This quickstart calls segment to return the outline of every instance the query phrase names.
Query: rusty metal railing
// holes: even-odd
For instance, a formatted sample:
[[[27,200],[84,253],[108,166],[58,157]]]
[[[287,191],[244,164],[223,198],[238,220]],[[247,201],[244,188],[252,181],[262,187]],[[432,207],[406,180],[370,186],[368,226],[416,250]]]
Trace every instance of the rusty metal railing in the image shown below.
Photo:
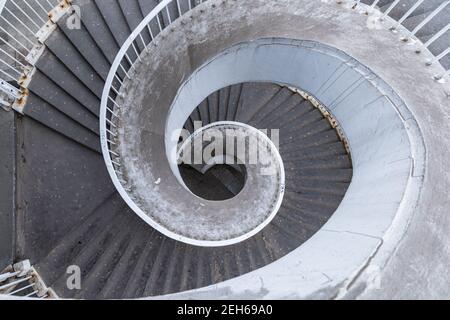
[[[102,97],[100,115],[100,132],[102,151],[107,169],[114,185],[121,196],[133,211],[145,221],[156,229],[164,234],[174,238],[178,236],[170,231],[163,228],[149,217],[134,201],[129,194],[125,186],[126,184],[125,178],[121,170],[121,156],[113,150],[116,143],[116,121],[123,107],[119,101],[121,88],[126,79],[131,79],[135,64],[141,61],[141,55],[146,51],[149,46],[153,44],[158,35],[180,17],[207,0],[162,0],[144,19],[132,33],[122,46],[113,63],[106,81]]]
[[[49,12],[59,4],[59,0],[4,0],[0,9],[0,77],[7,82],[18,82],[28,64],[27,57],[37,42],[37,35],[41,29],[47,24]]]
[[[113,63],[106,81],[102,97],[100,115],[100,132],[102,151],[107,169],[114,184],[119,193],[133,211],[150,225],[165,234],[171,236],[167,230],[161,230],[160,226],[149,218],[132,199],[126,187],[127,183],[126,178],[122,172],[122,159],[115,147],[118,143],[116,130],[118,117],[126,106],[121,105],[121,90],[124,83],[127,79],[131,79],[137,63],[141,60],[141,56],[154,41],[157,36],[175,20],[198,5],[208,1],[192,0],[162,0],[144,19],[132,33],[122,46]],[[402,23],[409,17],[423,4],[425,0],[417,0],[399,19],[394,20],[390,15],[394,8],[401,4],[401,0],[395,0],[383,13],[377,8],[378,0],[330,0],[329,3],[346,4],[353,10],[360,9],[366,13],[370,10],[377,13],[384,27],[391,30],[404,29]],[[441,5],[424,18],[414,30],[407,30],[405,36],[400,40],[404,42],[415,37],[418,31],[445,9],[449,5],[450,1],[444,1]],[[435,34],[425,43],[418,41],[418,51],[425,50],[448,31],[448,25]],[[435,58],[426,64],[439,63],[448,53],[448,49],[435,56]],[[436,75],[436,79],[444,78],[445,74]]]
[[[403,0],[395,0],[384,6],[382,12],[379,6],[382,0],[353,0],[349,2],[352,9],[361,9],[364,14],[378,13],[378,18],[380,25],[394,32],[401,32],[402,34],[398,41],[407,42],[415,42],[417,46],[416,52],[419,53],[424,50],[428,50],[437,42],[450,32],[450,1],[444,0],[433,9],[426,12],[421,13],[413,27],[406,26],[405,22],[411,17],[429,3],[425,0],[417,0],[414,2]],[[442,62],[450,53],[450,46],[439,50],[441,52],[434,52],[434,58],[429,61],[426,61],[426,65],[431,65]],[[439,27],[429,38],[418,35],[426,26],[435,21],[435,19],[439,19],[443,22]],[[444,72],[435,76],[435,80],[442,80],[446,75],[450,75],[450,63],[442,64],[445,70]],[[401,14],[394,15],[395,9],[402,8]],[[338,3],[348,3],[348,1],[338,1]]]
[[[58,298],[52,289],[47,287],[39,275],[31,264],[29,260],[26,260],[10,266],[2,272],[0,274],[0,299],[5,298],[22,298],[45,299],[54,299]]]

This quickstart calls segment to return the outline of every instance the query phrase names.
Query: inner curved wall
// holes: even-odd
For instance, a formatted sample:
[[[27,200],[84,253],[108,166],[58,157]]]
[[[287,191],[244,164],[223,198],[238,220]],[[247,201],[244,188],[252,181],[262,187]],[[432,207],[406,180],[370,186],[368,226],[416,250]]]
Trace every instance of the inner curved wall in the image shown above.
[[[344,59],[334,69],[330,67],[328,77],[321,73],[320,78],[308,77],[309,85],[295,85],[316,96],[338,119],[351,143],[354,165],[358,170],[354,177],[352,185],[344,201],[332,219],[320,232],[288,257],[257,273],[261,275],[268,269],[270,274],[293,272],[301,275],[302,288],[293,291],[305,293],[329,283],[337,284],[361,268],[382,243],[383,234],[389,227],[401,202],[409,178],[419,177],[423,174],[424,166],[420,132],[404,102],[381,80],[348,56],[344,55]],[[160,119],[166,119],[168,108],[177,94],[178,88],[194,70],[209,60],[221,50],[239,42],[281,34],[289,38],[319,39],[322,43],[328,43],[352,53],[361,61],[368,63],[389,80],[412,102],[406,90],[384,71],[385,65],[397,59],[396,51],[391,46],[396,37],[386,32],[366,33],[365,18],[356,19],[352,13],[337,16],[334,10],[305,1],[299,1],[294,4],[289,1],[280,1],[273,14],[283,23],[278,24],[264,15],[267,4],[259,0],[248,0],[240,11],[233,7],[221,6],[220,15],[225,18],[213,20],[218,7],[204,6],[209,15],[188,16],[173,30],[168,31],[163,41],[157,42],[144,59],[148,69],[137,77],[146,82],[146,86],[125,88],[126,93],[147,94],[149,103],[141,106],[147,115],[138,121],[152,123],[152,131],[146,133],[146,137],[157,138],[155,144],[142,144],[150,150],[151,161],[159,164],[152,169],[167,169],[167,156],[161,153],[167,146],[159,139],[164,137],[167,127]],[[354,150],[372,135],[381,133],[376,124],[383,122],[391,132],[398,131],[396,135],[383,137],[372,149],[382,152],[385,147],[395,145],[395,138],[400,147],[392,153],[386,153],[383,163],[389,169],[370,176],[378,166],[370,149],[366,154]],[[367,120],[351,128],[341,119],[347,112],[349,119],[356,116],[345,105],[358,99],[349,93],[353,87],[374,86],[378,88],[369,89],[365,92],[372,94],[364,97],[366,104],[360,104],[359,116]],[[338,99],[328,96],[329,90],[318,81],[329,81],[332,75],[338,77],[342,86]],[[374,59],[368,46],[352,44],[355,39],[360,43],[375,43],[379,49],[392,54],[382,59]],[[381,202],[375,203],[385,192],[378,181],[389,184],[392,191],[396,189],[395,198],[392,194]],[[366,117],[375,104],[389,110],[374,118]],[[419,58],[412,53],[407,56],[408,64],[419,63]],[[353,72],[359,73],[359,79],[355,84],[344,80],[351,78]],[[372,185],[372,189],[359,190],[355,186],[365,183]],[[406,195],[415,203],[417,192],[413,190]],[[345,72],[337,67],[345,64],[354,66]],[[303,261],[291,270],[288,263],[295,261]],[[309,71],[317,67],[317,63],[305,66]],[[267,274],[266,285],[274,287],[267,281],[276,280]],[[358,135],[368,125],[372,130],[366,130],[366,135]],[[401,50],[400,62],[405,60],[405,52]],[[408,216],[409,209],[403,206],[401,210]],[[317,43],[310,42],[310,49],[315,49]],[[233,288],[239,291],[239,285],[233,281]],[[123,104],[129,105],[130,100],[125,97]],[[128,132],[130,140],[134,139],[133,132]],[[320,87],[324,91],[320,95],[316,92]],[[338,56],[341,51],[332,49]],[[320,17],[317,21],[308,17]],[[307,75],[297,74],[299,79]],[[364,32],[365,38],[357,37]],[[383,116],[390,119],[384,123]],[[309,25],[308,29],[301,29],[305,25]],[[192,23],[196,24],[197,28],[192,28]],[[225,32],[213,32],[217,29]],[[282,64],[283,56],[278,62]]]
[[[388,88],[369,70],[343,52],[316,42],[284,39],[261,39],[255,41],[239,44],[225,51],[197,70],[181,88],[169,112],[166,129],[166,138],[170,137],[170,133],[182,128],[187,118],[200,102],[213,92],[223,87],[242,82],[275,82],[304,90],[318,99],[331,112],[342,128],[349,142],[353,161],[354,175],[350,188],[339,209],[329,222],[326,228],[349,231],[378,237],[389,226],[402,199],[412,168],[410,144],[404,123],[390,97],[384,93]],[[166,151],[173,173],[179,178],[179,173],[176,161],[176,145],[172,139],[166,139]]]
[[[325,267],[323,259],[313,252],[318,252],[327,257],[327,266],[334,266],[343,257],[335,256],[336,252],[351,253],[350,265],[361,263],[376,246],[393,221],[404,196],[413,168],[411,145],[406,125],[398,110],[402,105],[393,103],[399,99],[388,86],[371,71],[343,52],[317,42],[287,39],[271,38],[242,43],[226,50],[200,68],[183,84],[168,114],[166,133],[182,128],[186,119],[201,101],[211,93],[225,86],[243,82],[274,82],[306,91],[323,104],[339,123],[348,140],[352,156],[354,175],[349,189],[341,205],[321,231],[297,251],[307,254],[305,264],[311,268]],[[341,238],[344,233],[361,235],[367,239],[351,246]],[[172,161],[176,147],[171,140],[166,139],[167,158]],[[170,162],[174,175],[178,176],[179,172],[175,162]]]

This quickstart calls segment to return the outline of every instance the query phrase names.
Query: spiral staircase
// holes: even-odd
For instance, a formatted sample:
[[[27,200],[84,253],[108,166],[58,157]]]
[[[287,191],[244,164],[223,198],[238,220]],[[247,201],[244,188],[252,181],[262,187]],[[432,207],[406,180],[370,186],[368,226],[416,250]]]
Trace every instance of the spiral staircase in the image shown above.
[[[443,193],[450,179],[443,173],[448,152],[443,122],[448,111],[450,55],[450,1],[433,0],[293,1],[262,1],[126,0],[89,0],[39,1],[33,2],[7,1],[2,13],[1,71],[2,83],[2,151],[1,228],[1,268],[29,258],[44,287],[53,289],[46,297],[85,299],[118,299],[156,297],[221,298],[303,298],[406,297],[426,286],[418,295],[448,297],[450,290],[430,269],[444,268],[448,259],[439,258],[449,240],[445,235],[447,198]],[[210,238],[195,238],[201,215],[213,210],[226,217],[235,208],[251,220],[260,208],[246,200],[264,198],[263,192],[245,189],[246,175],[238,167],[215,166],[205,171],[189,165],[169,166],[166,136],[173,119],[191,134],[195,134],[197,121],[206,126],[218,123],[238,123],[260,129],[279,129],[279,148],[285,180],[279,205],[261,228],[225,245]],[[263,75],[267,66],[259,64],[251,71],[248,60],[234,71],[244,70],[242,78],[225,82],[227,57],[235,55],[235,64],[248,49],[256,62],[260,47],[287,46],[284,39],[294,39],[288,44],[308,51],[307,55],[326,52],[365,74],[337,92],[330,80],[337,74],[339,66],[316,91],[280,80],[297,65],[283,66],[293,55],[280,53],[280,72],[276,80]],[[375,126],[368,139],[383,133],[380,123],[391,118],[366,117],[347,124],[356,112],[336,111],[341,103],[352,104],[350,91],[367,86],[358,79],[378,79],[378,74],[386,81],[384,97],[399,107],[395,113],[413,143],[399,139],[412,154],[404,153],[393,132],[391,138],[394,148],[383,147],[398,158],[380,159],[380,166],[406,166],[379,177],[367,166],[368,177],[359,174],[364,163],[377,160],[375,154],[362,161],[360,147],[353,129]],[[395,182],[392,193],[400,193],[386,226],[377,225],[383,218],[363,222],[366,231],[351,231],[350,223],[338,221],[345,212],[357,213],[355,221],[371,215],[372,206],[381,205],[383,213],[390,211],[389,194],[383,198],[379,189],[391,190],[377,181],[395,181],[399,175],[406,188]],[[318,242],[326,234],[348,235],[346,252],[307,249]],[[355,52],[329,49],[346,41],[345,36],[331,40],[333,22],[337,31],[355,38]],[[83,285],[78,291],[67,287],[68,267],[79,266]],[[404,292],[396,292],[388,283],[416,278],[413,273],[428,274],[428,280],[413,282]],[[387,283],[383,290],[371,289],[374,262]],[[195,82],[200,83],[204,72],[214,85],[196,96]],[[402,75],[389,70],[397,56],[410,68]],[[416,245],[433,255],[433,260],[419,254],[427,263],[407,253]],[[309,64],[325,75],[334,65],[315,60]],[[215,217],[210,230],[226,229],[227,221]],[[404,264],[422,266],[399,277],[398,273]],[[362,109],[372,100],[371,94],[356,96]],[[349,261],[362,259],[344,266],[333,264],[331,258]],[[431,211],[437,216],[425,218],[431,229],[425,228],[421,216]],[[412,196],[409,187],[417,184],[418,195]],[[300,69],[312,84],[317,78]],[[346,82],[346,69],[335,80]],[[429,104],[435,110],[425,112],[421,106]],[[307,264],[310,259],[317,262],[317,270]],[[213,32],[224,36],[205,40]],[[393,120],[392,131],[403,127]],[[153,166],[135,169],[147,161]],[[299,30],[294,24],[309,23]],[[317,36],[307,32],[317,27]],[[421,74],[411,79],[411,70]],[[383,69],[377,61],[387,61]],[[369,195],[360,185],[368,185]],[[340,275],[330,275],[335,267]],[[291,26],[284,17],[292,18]],[[167,223],[165,214],[173,218]]]

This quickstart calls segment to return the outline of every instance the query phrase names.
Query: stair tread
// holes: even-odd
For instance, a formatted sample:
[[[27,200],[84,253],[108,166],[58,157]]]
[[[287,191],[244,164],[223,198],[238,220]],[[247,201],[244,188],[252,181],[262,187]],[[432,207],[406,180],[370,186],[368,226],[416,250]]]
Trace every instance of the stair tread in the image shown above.
[[[100,291],[107,281],[115,266],[120,260],[126,247],[127,249],[131,238],[131,233],[132,224],[127,223],[124,228],[118,228],[114,240],[104,252],[101,257],[101,259],[96,260],[92,268],[84,279],[84,285],[80,291],[76,295],[77,298],[94,299],[97,297]]]
[[[257,127],[258,127],[258,124],[275,112],[277,108],[283,105],[294,93],[289,89],[285,87],[280,87],[278,91],[263,107],[259,109],[259,112],[255,114],[255,116],[250,119],[248,123]]]
[[[244,85],[242,96],[242,100],[241,105],[237,111],[236,117],[236,121],[246,123],[262,108],[266,105],[275,94],[280,90],[280,86],[270,83],[249,83]]]
[[[66,268],[79,253],[83,248],[82,244],[86,241],[89,242],[94,236],[110,218],[109,214],[105,214],[105,207],[106,209],[106,213],[110,213],[117,204],[117,193],[115,192],[111,195],[95,209],[93,213],[81,221],[70,231],[66,235],[61,241],[57,243],[47,256],[37,263],[38,271],[45,273],[47,276],[46,280],[50,283],[52,283],[56,280],[54,276],[59,276],[61,272],[57,271]]]
[[[58,58],[60,63],[62,63],[90,90],[100,99],[103,91],[104,83],[103,79],[99,76],[95,70],[73,45],[60,29],[56,28],[45,42],[46,47]]]
[[[36,64],[37,69],[39,70],[66,92],[70,92],[79,102],[93,113],[99,116],[100,102],[99,98],[80,81],[67,67],[62,64],[60,60],[47,49],[46,49]]]
[[[58,110],[89,130],[98,135],[99,133],[99,126],[98,117],[82,105],[70,95],[59,87],[58,85],[38,70],[33,74],[33,78],[28,87],[29,90],[54,108]],[[25,105],[24,110],[25,115],[31,106]]]
[[[131,33],[131,31],[119,4],[118,1],[104,1],[94,0],[103,18],[111,32],[117,43],[120,47],[126,40]]]
[[[78,255],[76,256],[71,264],[80,268],[81,274],[81,279],[86,279],[93,267],[99,262],[109,246],[116,240],[115,234],[119,232],[120,226],[125,220],[124,216],[119,213],[107,224],[106,224],[102,230],[96,234],[94,239],[88,243]],[[66,297],[74,297],[80,290],[71,290],[67,285],[67,280],[68,276],[64,269],[64,271],[52,285],[52,287]]]
[[[114,59],[120,48],[104,19],[99,9],[94,1],[77,0],[73,0],[72,3],[80,8],[80,12],[82,19],[84,25],[89,32],[91,36],[102,51],[105,56],[112,65]]]
[[[122,298],[127,298],[142,297],[147,283],[148,277],[152,269],[154,261],[154,255],[159,251],[159,247],[164,239],[165,237],[154,231],[147,241],[146,248],[142,251],[141,256],[137,263],[133,272],[133,278],[130,278],[130,280],[126,286],[123,293]]]
[[[80,144],[89,148],[97,152],[101,153],[100,141],[98,135],[76,122],[60,111],[44,101],[36,95],[32,93],[30,93],[27,99],[27,105],[24,111],[26,115],[41,123],[51,129],[75,141]]]
[[[143,236],[146,232],[150,232],[149,228],[141,223],[137,230],[134,230],[134,234],[128,246],[124,251],[120,259],[115,266],[107,282],[101,290],[98,296],[103,299],[117,299],[121,298],[121,292],[132,275],[132,270],[134,265],[138,259],[145,245],[145,241],[142,241]]]

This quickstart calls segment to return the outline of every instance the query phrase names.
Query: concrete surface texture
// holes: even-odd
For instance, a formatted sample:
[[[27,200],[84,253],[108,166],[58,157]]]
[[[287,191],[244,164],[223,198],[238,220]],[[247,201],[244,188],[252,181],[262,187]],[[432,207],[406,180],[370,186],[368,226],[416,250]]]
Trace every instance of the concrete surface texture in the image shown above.
[[[192,194],[184,184],[182,179],[178,172],[179,181],[162,163],[154,163],[148,160],[153,158],[155,141],[150,136],[151,127],[141,127],[143,131],[137,130],[131,136],[129,129],[134,126],[122,121],[120,131],[124,132],[118,139],[121,145],[115,150],[124,156],[122,169],[129,189],[134,190],[131,194],[134,200],[138,203],[144,214],[148,215],[155,227],[170,231],[167,235],[177,240],[201,246],[220,246],[229,245],[244,241],[259,232],[271,222],[280,207],[283,198],[284,184],[284,167],[280,156],[276,148],[267,137],[254,128],[241,124],[230,122],[219,122],[205,127],[194,139],[193,144],[202,143],[204,134],[213,134],[213,129],[222,132],[234,130],[236,137],[243,137],[245,149],[242,154],[234,154],[240,161],[246,165],[246,183],[244,189],[234,198],[219,202],[206,200]],[[260,161],[250,164],[248,160],[253,149],[249,147],[251,142],[256,142],[259,151]],[[147,99],[147,97],[134,96],[133,99]],[[139,114],[139,118],[145,117],[145,112]],[[145,131],[145,138],[138,136]],[[136,151],[135,141],[140,147]],[[186,149],[190,147],[188,139]],[[178,160],[176,153],[174,162]],[[166,117],[162,112],[161,117]],[[174,143],[178,142],[177,136]],[[271,170],[267,175],[266,170]],[[202,149],[200,155],[204,155]],[[233,148],[230,152],[235,153]]]
[[[14,218],[13,214],[15,207],[15,169],[14,165],[15,161],[15,125],[14,120],[15,116],[13,113],[5,111],[0,108],[0,143],[3,152],[0,157],[0,244],[0,271],[13,262],[14,226]]]
[[[20,76],[8,66],[11,66],[19,71],[25,62],[27,54],[34,44],[33,40],[36,34],[39,30],[47,21],[47,16],[48,12],[52,6],[58,6],[58,0],[51,0],[44,3],[36,3],[36,1],[18,0],[12,1],[2,0],[0,3],[0,12],[2,17],[0,20],[0,48],[2,51],[2,63],[0,63],[0,69],[13,77]],[[7,75],[5,80],[9,81],[11,80]],[[5,77],[4,72],[1,76]]]
[[[151,71],[143,90],[154,87],[151,97],[156,106],[167,106],[178,93],[178,84],[186,80],[188,75],[223,50],[238,43],[271,37],[317,41],[346,53],[370,69],[361,68],[360,74],[374,82],[388,103],[385,107],[395,111],[391,118],[399,122],[392,129],[408,132],[406,137],[383,151],[399,157],[388,165],[407,163],[402,181],[403,191],[398,187],[396,194],[400,195],[394,215],[389,216],[390,224],[380,228],[376,234],[360,234],[346,230],[346,224],[335,230],[341,237],[342,251],[333,253],[342,263],[349,262],[340,269],[327,264],[327,258],[316,257],[332,275],[322,271],[319,264],[307,270],[311,276],[305,281],[300,270],[319,251],[307,249],[315,246],[315,238],[287,257],[263,269],[215,287],[188,294],[187,296],[227,298],[240,297],[279,298],[296,297],[331,298],[335,297],[408,298],[443,296],[449,289],[439,270],[448,263],[446,255],[434,255],[435,250],[426,250],[436,246],[444,250],[447,237],[445,232],[446,218],[448,178],[442,171],[442,165],[449,161],[445,134],[449,126],[444,122],[447,112],[448,100],[446,85],[433,81],[433,76],[443,71],[440,66],[425,67],[427,52],[417,56],[413,48],[398,41],[398,36],[386,30],[367,30],[367,16],[360,15],[335,5],[316,5],[308,1],[277,1],[277,3],[253,0],[239,3],[210,2],[204,5],[202,14],[189,15],[177,22],[151,52],[151,58],[147,60],[147,72]],[[344,75],[335,81],[336,88],[321,94],[337,118],[344,122],[349,118],[344,107],[333,105],[336,92],[340,92],[340,96],[350,89]],[[357,126],[344,126],[348,135],[374,126],[374,133],[379,133],[376,128],[385,122],[369,116],[361,118]],[[380,196],[375,190],[374,172],[368,166],[364,182],[374,189],[362,195],[360,205],[369,205]],[[165,123],[155,120],[162,109],[157,107],[149,110],[152,135],[164,136]],[[295,58],[287,53],[277,61],[259,65],[261,77],[277,63],[279,69],[277,74],[289,67],[284,63]],[[297,71],[299,81],[304,73],[326,77],[324,65],[312,63]],[[194,95],[182,117],[190,112],[206,93],[193,90]],[[207,90],[211,92],[220,81],[222,75],[235,76],[223,67]],[[373,101],[360,92],[357,99],[368,98],[358,107],[365,113]],[[253,65],[250,59],[245,64],[239,63],[245,77],[251,74]],[[381,288],[371,286],[374,271]],[[410,90],[411,82],[424,90],[419,92]],[[253,58],[261,58],[259,48],[254,48]],[[361,206],[356,216],[364,217],[366,210]],[[367,225],[361,219],[362,226],[370,231],[377,226]],[[392,181],[393,176],[388,174],[378,181]],[[315,94],[317,89],[312,78],[310,92]],[[357,258],[362,247],[372,248]],[[352,96],[348,94],[346,104],[350,108]],[[423,99],[422,92],[427,92],[427,99]],[[387,208],[380,208],[381,212],[388,213]],[[165,149],[159,144],[159,153]],[[399,289],[399,283],[408,285]],[[357,88],[365,87],[363,81]],[[398,152],[406,146],[405,153]],[[385,87],[381,78],[390,86]],[[327,283],[318,288],[319,283]],[[373,79],[376,74],[380,79]],[[351,68],[357,71],[360,67]],[[354,148],[359,144],[355,141]]]
[[[293,112],[296,126],[289,131],[282,151],[289,152],[289,177],[285,200],[273,221],[263,230],[248,240],[232,246],[211,248],[192,246],[163,235],[140,219],[121,198],[108,176],[101,153],[98,132],[98,112],[103,84],[113,59],[133,24],[129,19],[147,14],[154,7],[138,5],[152,3],[133,0],[119,2],[86,0],[72,2],[80,6],[84,30],[69,30],[63,18],[45,43],[44,51],[36,65],[36,70],[28,87],[29,95],[23,111],[25,117],[18,117],[17,152],[17,228],[16,259],[31,259],[48,285],[55,289],[60,297],[73,298],[137,298],[185,291],[218,283],[258,269],[277,260],[298,247],[318,231],[335,211],[347,189],[352,177],[352,168],[348,153],[332,126],[321,112],[307,99],[287,88],[273,83],[246,83],[222,89],[230,95],[228,110],[235,110],[226,121],[239,121],[241,116],[249,116],[246,106],[258,106],[259,111],[255,119],[263,123],[268,121],[284,123],[289,111]],[[69,265],[80,265],[85,281],[81,291],[70,291],[66,284],[66,270]],[[312,179],[320,170],[327,168],[327,176],[318,174],[323,180],[313,186],[314,190],[300,196],[296,193],[311,187],[310,183],[300,183],[296,176]],[[294,133],[301,134],[302,142],[310,147],[305,154],[291,141]],[[265,117],[277,113],[281,118]],[[318,130],[313,139],[307,135]],[[235,99],[240,91],[243,100]],[[208,123],[214,114],[211,108]],[[323,193],[331,188],[334,194]],[[312,127],[307,125],[312,121],[317,121]]]
[[[116,150],[124,157],[123,170],[131,182],[127,191],[148,213],[125,203],[109,179],[101,153],[98,120],[102,90],[114,57],[134,27],[156,6],[156,1],[72,0],[79,8],[83,23],[80,30],[70,30],[62,19],[47,39],[30,84],[23,117],[0,117],[8,152],[1,160],[2,194],[18,204],[15,212],[11,201],[2,201],[0,218],[9,221],[16,212],[15,259],[31,259],[46,282],[65,298],[137,298],[141,297],[231,299],[308,298],[313,299],[448,298],[450,294],[447,271],[450,265],[448,219],[450,177],[444,170],[450,165],[449,78],[435,79],[445,71],[440,64],[425,65],[448,46],[448,32],[425,51],[418,52],[418,40],[400,41],[406,32],[400,25],[394,32],[379,22],[379,13],[348,7],[348,1],[264,0],[228,1],[209,0],[172,23],[167,13],[179,14],[174,2],[157,20],[164,26],[123,87],[120,104],[128,107],[118,120],[119,143]],[[286,187],[284,200],[276,216],[262,231],[247,240],[227,247],[209,247],[187,244],[188,237],[218,240],[244,234],[261,223],[275,199],[254,191],[268,187],[274,196],[280,184],[276,178],[258,179],[234,199],[215,203],[201,200],[184,187],[175,161],[177,148],[169,133],[186,125],[196,112],[210,124],[215,120],[244,122],[255,128],[266,126],[282,129],[280,154],[286,166]],[[349,144],[351,159],[335,129],[318,108],[293,89],[299,89],[316,97],[339,124]],[[80,265],[85,280],[82,290],[73,293],[66,286],[67,265]],[[430,0],[403,24],[411,31],[441,0]],[[448,22],[448,10],[417,34],[425,41]],[[233,117],[213,113],[225,91]],[[402,4],[390,14],[398,20],[414,1],[402,0]],[[5,228],[5,256],[8,263],[12,228]],[[393,1],[383,0],[378,2],[384,11]],[[17,159],[16,182],[10,163]],[[259,221],[250,220],[256,206]],[[310,183],[311,176],[322,179],[321,183]],[[440,61],[446,67],[450,61],[449,55]],[[200,213],[193,224],[191,213],[195,211]],[[160,31],[154,20],[148,28]],[[317,169],[306,172],[314,160]],[[243,193],[253,201],[241,201]],[[234,219],[219,216],[228,213]],[[303,192],[315,188],[316,193]]]

